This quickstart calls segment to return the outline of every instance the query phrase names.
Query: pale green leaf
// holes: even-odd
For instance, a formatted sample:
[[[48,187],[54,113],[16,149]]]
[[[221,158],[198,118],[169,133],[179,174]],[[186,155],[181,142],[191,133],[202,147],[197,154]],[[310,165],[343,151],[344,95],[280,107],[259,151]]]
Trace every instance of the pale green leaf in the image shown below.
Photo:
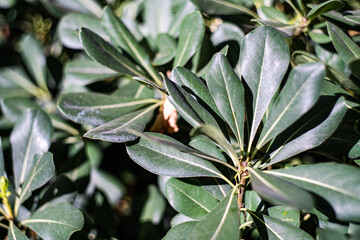
[[[148,188],[148,193],[149,195],[147,201],[146,201],[141,214],[140,218],[140,222],[144,223],[147,222],[151,222],[155,225],[159,224],[163,217],[165,211],[166,205],[166,203],[161,194],[155,185],[149,185]]]

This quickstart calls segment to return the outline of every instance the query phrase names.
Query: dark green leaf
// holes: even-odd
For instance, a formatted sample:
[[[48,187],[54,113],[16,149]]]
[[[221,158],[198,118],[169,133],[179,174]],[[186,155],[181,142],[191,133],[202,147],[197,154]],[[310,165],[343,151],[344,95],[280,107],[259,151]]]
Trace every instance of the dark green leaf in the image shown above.
[[[217,148],[216,144],[213,142],[208,138],[204,136],[198,136],[193,138],[189,144],[189,146],[193,147],[209,155],[222,160],[225,162],[227,161],[219,148]]]
[[[300,213],[298,209],[293,208],[285,206],[277,206],[269,208],[266,211],[269,216],[283,221],[293,225],[297,227],[300,227]]]
[[[36,81],[39,87],[47,91],[46,77],[47,79],[46,72],[46,59],[44,55],[43,48],[39,42],[31,35],[26,34],[22,36],[20,41],[21,51],[21,56],[27,68]]]
[[[80,28],[80,40],[84,47],[84,49],[89,56],[97,62],[114,70],[121,73],[131,76],[138,76],[146,78],[146,74],[132,62],[127,58],[119,52],[119,50],[112,46],[107,42],[95,33],[85,28]]]
[[[29,174],[32,170],[35,158],[34,158],[37,153],[46,152],[49,148],[51,143],[52,131],[52,126],[50,120],[47,115],[43,112],[38,110],[27,110],[23,115],[21,119],[16,124],[10,137],[10,139],[12,146],[13,168],[14,172],[16,189],[23,184]]]
[[[156,174],[175,177],[188,177],[205,176],[221,178],[223,177],[222,175],[210,162],[186,153],[184,153],[171,147],[159,144],[155,141],[148,138],[140,138],[140,142],[136,144],[128,145],[127,150],[130,157],[137,163],[149,171]],[[148,134],[155,136],[162,136],[158,134]],[[176,141],[168,137],[165,139]]]
[[[294,239],[309,240],[314,240],[309,234],[302,230],[290,224],[280,220],[256,212],[248,211],[251,215],[260,234],[261,239],[278,240]]]
[[[161,87],[161,81],[159,76],[155,69],[152,67],[150,57],[146,51],[138,42],[135,38],[129,31],[119,18],[115,16],[113,12],[110,7],[106,7],[103,14],[102,23],[106,31],[110,37],[115,46],[120,47],[126,51],[135,61],[147,71],[155,82]]]
[[[13,221],[10,221],[8,233],[7,239],[10,240],[29,240],[24,233],[19,230],[16,225],[14,225]]]
[[[327,1],[322,3],[318,5],[311,9],[307,15],[307,18],[311,20],[315,19],[318,16],[323,13],[340,8],[344,6],[344,4],[342,1],[336,0],[329,0]]]
[[[271,153],[270,162],[266,166],[282,161],[296,155],[300,153],[318,146],[334,133],[346,112],[346,107],[344,97],[338,99],[338,100],[333,108],[330,113],[326,113],[329,111],[326,108],[320,109],[315,108],[309,120],[304,122],[300,122],[300,125],[295,125],[296,129],[291,135],[291,136],[286,139],[285,144],[278,149]],[[307,128],[308,125],[313,128],[299,136],[297,132]],[[329,102],[326,107],[329,108]],[[314,126],[314,122],[315,123],[319,124]],[[324,113],[326,119],[324,119]]]
[[[337,51],[339,55],[345,63],[348,63],[355,58],[360,59],[360,47],[355,43],[339,28],[333,24],[329,22],[327,22],[327,27],[329,34],[334,46]]]
[[[79,60],[72,60],[67,63],[64,68],[64,72],[66,80],[67,80],[78,85],[87,85],[99,81],[106,79],[115,77],[119,75],[117,72],[89,59],[81,59]]]
[[[140,218],[140,222],[144,223],[149,221],[153,223],[155,225],[159,224],[163,217],[165,211],[166,205],[166,203],[162,196],[155,185],[149,185],[148,188],[148,193],[149,195],[147,200],[143,208]]]
[[[184,66],[187,62],[195,53],[201,46],[205,31],[205,24],[200,12],[194,12],[187,15],[183,20],[181,24],[180,31],[179,40],[176,53],[175,59],[172,67],[180,66]]]
[[[187,239],[190,235],[194,229],[198,222],[194,221],[188,221],[190,222],[185,222],[177,225],[169,230],[168,232],[162,240],[172,240]]]
[[[316,229],[317,235],[317,239],[320,240],[348,240],[349,238],[343,233],[339,232],[335,230],[329,229],[324,229],[318,228]]]
[[[349,62],[349,67],[351,71],[351,73],[359,79],[360,79],[360,59],[354,59]]]
[[[344,18],[350,21],[355,23],[356,24],[360,24],[360,14],[355,14],[353,15],[348,15],[344,16]]]
[[[237,204],[237,199],[232,190],[226,197],[211,210],[211,212],[201,219],[202,220],[198,223],[188,239],[190,240],[221,239],[234,240],[238,240],[240,236],[239,225],[239,210]]]
[[[240,150],[243,151],[244,147],[243,139],[244,125],[245,118],[244,89],[239,78],[233,70],[230,64],[224,55],[218,53],[212,58],[206,77],[210,92],[216,104],[224,119],[226,120],[236,137],[240,146]]]
[[[45,208],[36,212],[28,219],[21,222],[21,224],[29,227],[39,235],[45,240],[64,239],[69,239],[70,235],[76,231],[78,231],[82,228],[84,223],[84,219],[82,213],[77,209],[68,203],[61,203],[55,206],[48,206]]]
[[[63,16],[60,21],[58,28],[60,39],[62,43],[66,47],[74,49],[82,49],[83,47],[80,41],[79,36],[79,31],[81,27],[85,27],[90,29],[99,35],[104,38],[107,37],[103,29],[99,20],[95,18],[85,14],[77,13],[70,13]]]
[[[75,122],[80,123],[96,126],[123,116],[125,114],[132,112],[145,106],[151,104],[156,103],[160,100],[154,99],[143,99],[123,98],[123,97],[107,95],[95,93],[70,93],[62,95],[58,102],[58,106],[61,112]]]
[[[319,97],[321,88],[325,75],[325,68],[323,64],[319,63],[310,63],[296,66],[290,73],[288,80],[275,100],[272,106],[268,117],[263,127],[257,146],[258,150],[265,145],[270,140],[275,137],[281,132],[283,131],[292,124],[311,108],[313,107]]]
[[[270,103],[270,102],[278,88],[285,73],[286,73],[289,62],[289,50],[287,45],[280,33],[271,27],[263,26],[249,33],[245,38],[241,49],[240,60],[242,74],[253,95],[253,114],[248,150],[250,150],[258,127]]]
[[[170,204],[174,209],[183,214],[194,219],[200,219],[211,211],[211,210],[218,202],[216,198],[214,197],[207,191],[199,185],[191,181],[183,180],[179,180],[174,178],[170,178],[166,183],[165,192],[166,192],[166,196]]]
[[[158,34],[156,42],[157,42],[158,52],[155,56],[153,60],[153,64],[159,66],[159,65],[163,65],[169,62],[175,57],[176,53],[176,43],[175,41],[170,35],[166,34]]]
[[[203,101],[216,113],[220,115],[219,111],[207,87],[204,82],[188,69],[181,67],[177,67],[172,70],[172,72],[170,78],[172,80],[177,84],[187,89],[193,93]]]
[[[128,131],[130,129],[138,131],[144,131],[145,127],[152,115],[152,113],[159,104],[154,104],[147,108],[144,108],[121,116],[111,121],[101,125],[85,133],[84,136],[93,139],[97,139],[110,142],[124,142],[134,140],[139,137],[133,134]]]
[[[137,81],[133,81],[131,80],[126,83],[122,84],[121,84],[119,88],[112,93],[113,96],[117,96],[131,98],[140,99],[144,99],[153,98],[154,96],[154,91],[143,84],[142,84]]]
[[[165,79],[165,85],[166,89],[169,94],[168,99],[171,103],[185,120],[194,127],[197,127],[204,123],[211,125],[217,128],[219,128],[218,124],[215,118],[209,113],[207,109],[200,104],[198,100],[194,98],[194,96],[185,89],[168,79]]]
[[[338,219],[344,221],[349,221],[358,222],[360,219],[360,188],[358,183],[360,180],[360,169],[349,165],[330,163],[318,163],[320,164],[305,165],[292,168],[270,171],[268,173],[279,178],[283,179],[309,191],[320,197],[320,204],[318,208],[323,211],[327,212],[330,216],[334,215]]]
[[[252,168],[247,168],[251,176],[251,184],[253,189],[264,199],[274,204],[279,205],[283,205],[292,206],[300,209],[309,210],[311,209],[314,203],[311,194],[300,188],[281,179],[260,171]]]

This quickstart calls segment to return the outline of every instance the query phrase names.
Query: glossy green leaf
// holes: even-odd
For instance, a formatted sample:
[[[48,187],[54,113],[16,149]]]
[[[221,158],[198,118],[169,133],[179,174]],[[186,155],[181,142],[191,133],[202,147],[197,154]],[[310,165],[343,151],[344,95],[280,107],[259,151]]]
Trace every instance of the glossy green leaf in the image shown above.
[[[29,240],[25,234],[18,229],[16,225],[14,225],[13,221],[10,221],[9,226],[8,234],[7,239],[10,240]]]
[[[293,225],[297,227],[300,227],[300,213],[298,209],[290,207],[284,206],[277,206],[269,208],[266,211],[269,216],[283,221]]]
[[[129,81],[120,85],[119,88],[112,93],[113,96],[117,96],[131,98],[140,99],[144,99],[153,98],[154,96],[154,91],[148,87],[136,81],[129,80]]]
[[[230,64],[224,55],[218,53],[212,58],[206,77],[210,92],[217,106],[223,117],[229,125],[236,137],[240,146],[240,150],[243,151],[244,150],[243,135],[244,130],[245,112],[245,104],[244,89],[239,78],[233,70]]]
[[[201,46],[205,31],[205,24],[200,12],[194,12],[187,15],[183,20],[181,24],[180,31],[179,40],[176,52],[175,61],[174,59],[173,67],[180,66],[184,66],[187,62],[196,52]]]
[[[220,113],[216,105],[214,100],[211,95],[208,88],[202,80],[189,70],[185,68],[181,67],[177,67],[172,70],[172,72],[170,78],[172,80],[177,84],[183,87],[184,87],[192,92],[203,101],[216,113],[220,115]]]
[[[4,98],[1,105],[3,113],[8,119],[15,123],[20,119],[23,113],[29,109],[37,110],[39,107],[31,98],[15,97],[6,97],[8,98]]]
[[[18,190],[18,187],[22,185],[32,170],[32,166],[34,166],[35,154],[48,151],[51,143],[52,131],[52,126],[50,120],[47,115],[43,112],[38,110],[29,110],[24,113],[22,118],[18,121],[14,128],[10,137],[10,139],[12,146],[13,168],[14,172],[16,189]]]
[[[132,62],[127,58],[119,52],[119,50],[112,46],[98,35],[90,30],[85,28],[81,28],[80,33],[80,40],[84,47],[84,49],[89,56],[97,62],[118,72],[131,76],[138,76],[146,78],[145,73]]]
[[[64,72],[66,80],[67,80],[78,85],[87,85],[99,81],[106,79],[115,77],[119,75],[117,72],[98,63],[89,59],[81,59],[77,60],[72,60],[67,63],[64,68]]]
[[[340,85],[345,88],[351,90],[355,92],[360,92],[360,89],[352,80],[345,76],[343,72],[341,72],[345,70],[340,71],[333,67],[331,65],[336,64],[332,61],[335,59],[326,59],[331,61],[330,65],[327,62],[323,61],[314,55],[304,51],[295,51],[292,55],[292,59],[296,64],[300,64],[314,62],[323,62],[326,66],[326,77],[332,81],[339,84]],[[337,65],[336,63],[338,69],[340,66],[338,62]]]
[[[237,154],[233,148],[232,147],[230,143],[225,137],[222,133],[222,132],[210,125],[203,125],[201,126],[193,129],[190,133],[191,136],[202,135],[203,135],[209,138],[213,141],[221,148],[225,151],[232,160],[235,166],[238,164],[238,159]]]
[[[211,125],[217,128],[219,128],[218,124],[216,120],[212,114],[208,112],[208,110],[203,106],[199,102],[194,96],[185,89],[168,79],[165,79],[165,85],[166,89],[169,94],[168,99],[170,102],[187,122],[194,127],[197,127],[204,123]]]
[[[177,214],[173,217],[172,218],[170,224],[172,228],[175,227],[175,226],[180,224],[186,222],[194,221],[195,220],[182,214],[179,213]]]
[[[251,184],[253,189],[264,199],[271,203],[278,205],[284,205],[291,206],[306,210],[310,210],[314,204],[313,198],[309,193],[302,189],[281,179],[260,171],[252,168],[247,168],[251,176]]]
[[[355,43],[339,28],[333,24],[329,22],[327,22],[327,28],[331,39],[333,44],[339,55],[345,63],[348,63],[355,58],[360,59],[360,47]]]
[[[204,136],[195,136],[197,137],[193,137],[189,144],[189,146],[193,147],[209,155],[222,160],[225,162],[227,161],[219,148],[217,148],[216,144],[208,138]]]
[[[292,225],[283,221],[277,219],[266,215],[250,211],[248,211],[251,215],[259,232],[262,239],[277,240],[295,239],[310,240],[314,239],[307,233],[299,228]]]
[[[202,220],[198,223],[188,239],[190,240],[221,239],[234,240],[238,240],[240,236],[239,225],[239,212],[237,204],[237,198],[234,194],[234,191],[231,191],[228,195],[211,210],[211,212],[201,219]]]
[[[351,149],[348,155],[349,158],[356,158],[360,157],[360,140],[356,142],[356,143]]]
[[[27,199],[32,195],[30,193],[44,185],[54,176],[55,170],[55,166],[53,162],[53,155],[49,152],[47,152],[43,154],[36,154],[33,162],[25,179],[21,188],[18,192],[18,199],[16,199],[15,204],[14,210],[15,214],[16,214],[20,205]]]
[[[148,34],[154,38],[160,34],[163,33],[167,33],[170,27],[170,26],[172,19],[172,8],[171,10],[172,1],[154,0],[145,0],[144,3],[144,15],[143,13],[144,23],[147,28]]]
[[[336,0],[329,0],[327,1],[322,3],[318,5],[311,9],[307,15],[307,18],[311,20],[315,19],[315,18],[321,14],[329,11],[338,9],[344,6],[344,4],[342,1]]]
[[[319,29],[313,29],[315,30],[310,30],[308,33],[311,39],[315,42],[321,44],[326,44],[331,42],[331,40],[329,36],[325,34]]]
[[[334,216],[338,219],[344,221],[350,221],[357,222],[360,218],[360,208],[358,207],[360,203],[360,189],[358,184],[360,176],[360,172],[359,168],[343,164],[329,163],[318,163],[320,164],[305,165],[292,168],[270,171],[268,173],[279,178],[283,179],[309,191],[321,197],[318,208],[323,211],[327,212],[330,216]],[[324,200],[326,204],[321,204]]]
[[[70,93],[62,95],[58,102],[58,106],[60,111],[74,122],[92,125],[95,126],[105,123],[120,117],[128,113],[132,112],[150,104],[156,103],[160,100],[154,99],[143,99],[123,98],[123,97],[107,95],[95,93]]]
[[[190,222],[185,222],[177,225],[171,228],[162,240],[172,240],[187,239],[194,229],[198,222],[194,221],[188,221]]]
[[[244,14],[246,14],[254,18],[258,18],[257,14],[249,9],[248,7],[251,7],[252,3],[253,2],[245,1],[223,0],[190,0],[203,12],[205,12],[209,14],[222,15]],[[239,4],[240,2],[247,3],[247,7]]]
[[[356,24],[360,24],[360,14],[354,14],[352,15],[348,15],[344,16],[344,18],[350,21],[355,23]]]
[[[264,205],[264,203],[261,198],[255,191],[251,190],[246,190],[244,194],[244,200],[243,198],[244,204],[244,208],[251,211],[260,211]],[[240,225],[245,225],[249,222],[251,221],[251,217],[249,213],[247,212],[246,211],[244,216],[242,213],[240,216]]]
[[[118,17],[116,17],[110,7],[106,7],[102,19],[102,24],[105,30],[110,37],[112,42],[115,46],[120,47],[124,50],[139,64],[147,71],[155,82],[161,87],[161,81],[157,71],[156,71],[151,64],[151,60],[149,55],[144,48],[140,45],[136,39],[126,27]]]
[[[164,199],[159,191],[155,185],[149,185],[148,188],[148,193],[149,195],[147,201],[146,201],[141,214],[140,218],[140,222],[144,223],[149,221],[153,223],[155,225],[159,224],[163,217],[165,211],[166,205],[166,203]]]
[[[157,43],[158,51],[153,60],[153,64],[158,66],[163,65],[169,62],[175,57],[176,53],[176,43],[175,41],[170,35],[166,34],[159,34],[157,37],[156,41]]]
[[[214,197],[218,200],[220,201],[229,193],[232,188],[228,183],[225,183],[216,178],[197,178],[196,180],[201,186],[203,188],[208,192]]]
[[[240,61],[242,74],[253,95],[253,105],[252,107],[253,113],[248,150],[250,150],[258,127],[270,103],[270,102],[278,88],[285,73],[286,73],[289,62],[289,50],[287,45],[280,33],[271,27],[265,26],[258,28],[247,35],[244,40],[240,55]]]
[[[335,22],[339,22],[348,26],[349,26],[353,27],[357,25],[352,21],[349,20],[345,18],[343,14],[337,11],[334,10],[321,14],[325,17],[335,21]]]
[[[227,41],[234,40],[238,42],[240,48],[242,42],[244,38],[244,34],[243,32],[237,25],[230,23],[225,22],[219,26],[211,36],[211,40],[215,47],[216,46]]]
[[[296,66],[291,72],[286,83],[279,94],[275,99],[261,133],[257,146],[258,150],[262,147],[270,140],[275,137],[281,132],[283,131],[298,119],[311,108],[313,107],[319,97],[322,85],[325,75],[325,68],[323,64],[319,63],[310,63]]]
[[[27,68],[36,81],[39,87],[45,90],[47,89],[46,78],[47,78],[46,73],[46,59],[44,53],[43,47],[32,35],[24,34],[20,40],[21,51],[20,53],[23,60]]]
[[[346,107],[344,98],[339,98],[335,105],[333,107],[330,113],[328,113],[329,109],[332,105],[327,104],[327,107],[322,109],[315,109],[312,113],[309,120],[295,126],[296,130],[286,139],[285,144],[270,154],[270,162],[266,166],[282,161],[296,155],[300,153],[318,146],[334,133],[341,121],[346,112]],[[307,128],[306,126],[313,127],[308,131],[299,136],[298,136],[297,132]],[[325,120],[323,115],[325,114]],[[314,125],[314,123],[319,125]]]
[[[170,204],[174,209],[183,214],[194,219],[200,219],[211,211],[211,210],[218,202],[216,198],[214,197],[202,187],[191,181],[187,180],[179,180],[174,178],[170,178],[166,183],[165,190],[166,196]]]
[[[348,75],[349,73],[345,63],[339,56],[338,54],[332,52],[327,50],[319,45],[320,44],[316,44],[314,49],[316,54],[320,60],[321,59],[324,63],[325,62],[330,66],[334,68],[339,71],[345,75]]]
[[[122,142],[131,141],[137,139],[138,137],[127,130],[130,129],[142,132],[144,130],[146,125],[151,117],[153,112],[153,111],[160,105],[156,104],[149,107],[138,110],[121,116],[111,121],[92,129],[84,134],[84,137],[106,141],[111,142]]]
[[[130,157],[138,164],[149,171],[159,175],[178,177],[192,177],[205,176],[222,178],[221,174],[210,162],[186,153],[184,153],[171,147],[159,144],[155,141],[148,138],[140,138],[139,143],[128,144],[127,151]],[[162,136],[157,134],[150,134],[154,136]],[[170,138],[166,138],[166,139],[176,141]]]
[[[21,72],[20,78],[25,78],[25,80],[28,80],[26,76],[26,75],[21,68],[16,67],[13,67],[9,68],[1,68],[0,71],[0,99],[2,99],[8,97],[25,97],[31,94],[26,90],[28,89],[24,89],[20,86],[14,81],[12,79],[17,76],[17,71],[20,75]],[[34,87],[33,83],[32,86]]]
[[[173,16],[172,21],[169,29],[168,34],[174,37],[178,37],[179,36],[180,28],[182,22],[185,17],[189,14],[197,10],[196,6],[190,1],[183,1],[182,5],[178,7],[180,8],[178,10]]]
[[[100,20],[85,14],[77,13],[70,13],[65,15],[61,18],[59,23],[58,28],[60,39],[63,45],[69,48],[76,49],[82,49],[83,47],[80,41],[79,36],[79,31],[81,27],[85,27],[91,30],[99,35],[104,38],[108,39],[101,25]]]
[[[55,206],[48,206],[43,209],[39,210],[33,214],[30,218],[21,222],[22,225],[29,227],[45,240],[62,239],[69,239],[70,235],[76,231],[79,231],[83,226],[84,222],[84,218],[81,212],[77,209],[68,203],[61,203]]]

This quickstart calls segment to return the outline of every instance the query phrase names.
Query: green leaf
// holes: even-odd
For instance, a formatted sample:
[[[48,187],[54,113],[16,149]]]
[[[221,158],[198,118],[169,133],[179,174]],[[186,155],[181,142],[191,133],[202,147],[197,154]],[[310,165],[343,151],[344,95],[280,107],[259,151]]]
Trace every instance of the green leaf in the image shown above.
[[[153,60],[153,64],[157,66],[163,65],[169,62],[175,57],[176,53],[176,43],[175,41],[170,35],[166,34],[159,34],[157,37],[156,41],[158,49],[158,51]]]
[[[55,166],[53,162],[53,155],[49,152],[45,152],[47,153],[35,155],[32,165],[29,170],[29,174],[26,177],[21,187],[20,191],[18,191],[18,199],[16,199],[14,209],[15,215],[17,215],[18,209],[23,202],[30,197],[32,192],[37,189],[44,185],[54,176],[55,172]]]
[[[154,96],[154,91],[143,84],[142,84],[137,81],[135,81],[129,80],[128,82],[121,84],[119,88],[112,93],[113,96],[118,96],[130,98],[140,99],[144,99],[153,98]]]
[[[172,19],[172,1],[154,0],[145,0],[144,3],[144,15],[143,13],[144,22],[147,28],[148,33],[154,38],[160,34],[163,33],[167,33],[170,27],[170,26]]]
[[[25,234],[18,229],[16,225],[14,225],[13,221],[10,221],[8,233],[8,240],[29,240]]]
[[[188,221],[190,222],[185,222],[177,225],[171,228],[162,240],[172,240],[187,239],[190,235],[194,229],[198,222],[194,221]]]
[[[345,63],[349,63],[351,61],[355,58],[360,59],[360,47],[355,43],[339,28],[333,24],[329,22],[327,22],[327,29],[328,31],[333,44],[339,55]]]
[[[61,18],[59,23],[58,28],[60,39],[63,45],[69,48],[76,49],[83,49],[83,45],[81,43],[79,37],[79,31],[81,27],[85,27],[92,30],[94,32],[104,38],[108,39],[103,29],[99,20],[95,18],[85,14],[77,13],[70,13],[65,15]]]
[[[180,31],[179,40],[176,52],[175,61],[174,59],[173,67],[180,66],[184,66],[188,61],[196,52],[201,46],[205,31],[205,24],[200,12],[194,12],[187,15],[183,20],[181,24]]]
[[[190,0],[203,12],[205,12],[209,14],[220,15],[227,15],[242,14],[246,14],[254,18],[259,18],[256,13],[250,10],[249,7],[251,7],[252,3],[249,4],[249,0],[247,3],[247,7],[239,4],[240,1],[233,0]],[[241,1],[241,2],[245,2],[247,1]]]
[[[166,182],[165,189],[166,196],[170,204],[174,209],[183,214],[194,219],[200,219],[211,211],[212,208],[218,203],[217,199],[210,194],[210,193],[200,186],[192,181],[182,180],[171,178]]]
[[[179,213],[177,214],[173,217],[172,218],[170,224],[172,228],[175,227],[175,226],[185,222],[195,221],[193,219],[182,214]]]
[[[3,148],[2,139],[0,135],[0,175],[3,176],[5,172],[4,173],[5,168],[4,157],[3,152]]]
[[[18,121],[13,130],[11,134],[10,139],[12,147],[13,166],[15,181],[15,186],[18,191],[18,187],[22,185],[31,171],[34,163],[35,158],[34,158],[37,153],[46,152],[49,148],[51,143],[52,131],[52,126],[50,120],[47,115],[43,112],[39,110],[28,110],[23,114],[22,118]]]
[[[0,8],[10,8],[14,6],[16,4],[17,0],[2,0],[0,3]]]
[[[222,160],[222,161],[226,162],[226,160],[224,156],[219,148],[217,148],[216,144],[208,138],[204,136],[195,136],[197,137],[193,137],[189,144],[189,146],[193,147],[209,155]]]
[[[269,216],[283,221],[291,224],[297,227],[300,227],[300,213],[298,209],[293,208],[285,206],[277,206],[269,208],[266,211]]]
[[[239,165],[238,164],[238,159],[237,154],[229,142],[222,133],[221,131],[210,125],[203,125],[201,126],[193,129],[190,133],[191,136],[202,135],[206,136],[216,143],[217,145],[225,151],[232,160],[235,166]]]
[[[358,222],[360,219],[360,188],[358,184],[360,177],[360,172],[359,168],[343,164],[329,163],[318,163],[320,164],[305,165],[292,168],[270,171],[267,173],[285,180],[311,192],[320,197],[318,209],[324,211],[342,221]]]
[[[269,115],[265,123],[260,136],[257,146],[258,150],[265,145],[270,140],[275,137],[281,132],[283,131],[298,119],[305,113],[314,106],[319,97],[322,85],[325,75],[325,68],[323,64],[319,63],[311,63],[299,65],[292,69],[286,83],[270,108]]]
[[[356,158],[360,157],[360,139],[351,149],[348,155],[349,158]]]
[[[309,193],[302,189],[281,179],[260,171],[252,168],[247,168],[251,176],[251,184],[253,189],[264,199],[271,203],[278,205],[283,205],[292,206],[297,208],[306,210],[310,210],[314,204],[312,196]]]
[[[135,144],[128,144],[127,151],[130,157],[138,164],[149,171],[159,175],[178,177],[192,177],[205,176],[221,178],[223,177],[222,175],[210,162],[186,153],[184,153],[171,147],[159,144],[155,141],[148,138],[140,138],[139,142]],[[177,142],[176,141],[168,137],[163,138]],[[155,136],[163,136],[158,134],[148,134]]]
[[[142,77],[146,79],[145,73],[132,62],[127,58],[119,52],[119,50],[112,46],[95,33],[85,28],[80,28],[80,40],[84,47],[84,49],[89,56],[97,62],[118,72],[124,74],[131,76],[138,76]]]
[[[233,70],[230,64],[224,55],[217,53],[212,59],[206,77],[210,92],[217,106],[223,117],[229,125],[236,137],[240,146],[240,150],[243,151],[244,150],[243,135],[244,130],[245,112],[245,104],[244,89],[239,78]]]
[[[16,123],[21,117],[23,113],[29,109],[31,109],[35,110],[40,109],[38,105],[31,98],[15,97],[6,97],[8,98],[4,98],[1,105],[3,113],[6,117],[14,123]]]
[[[326,44],[331,42],[331,40],[329,36],[325,34],[319,29],[312,29],[314,30],[310,30],[308,33],[311,39],[315,42],[321,44]]]
[[[239,225],[239,210],[237,204],[237,199],[234,195],[234,191],[231,191],[228,195],[211,210],[211,212],[201,219],[202,220],[198,223],[188,239],[190,240],[217,239],[238,240],[240,236]]]
[[[170,35],[174,37],[174,38],[178,37],[180,31],[180,27],[183,20],[187,15],[197,10],[196,6],[190,1],[183,1],[182,5],[180,6],[178,10],[173,16],[168,33]]]
[[[336,0],[329,0],[318,5],[311,9],[307,15],[307,18],[311,20],[315,19],[315,18],[323,13],[333,10],[339,9],[340,8],[344,6],[344,4],[342,1]]]
[[[325,108],[315,108],[308,116],[304,121],[299,124],[294,126],[295,131],[291,132],[291,136],[287,137],[285,143],[287,143],[271,153],[270,158],[270,162],[266,166],[274,164],[289,158],[307,150],[317,147],[333,134],[336,129],[337,128],[346,112],[346,108],[345,101],[343,97],[342,97],[337,100],[330,113],[328,113],[330,107],[332,107],[332,104],[327,103]],[[312,127],[308,131],[299,136],[297,132],[307,128],[307,126]],[[322,104],[325,105],[325,98]]]
[[[348,237],[343,233],[339,232],[335,230],[329,229],[325,229],[317,228],[316,231],[317,235],[317,239],[322,240],[345,240],[352,239]]]
[[[21,73],[20,78],[25,78],[26,82],[28,80],[26,75],[21,68],[17,67],[13,67],[9,68],[1,68],[0,71],[0,99],[2,99],[8,97],[25,97],[30,95],[28,91],[27,93],[27,89],[24,89],[16,83],[16,79],[14,82],[13,79],[15,77]],[[30,82],[32,86],[32,87],[36,87],[34,89],[37,87]]]
[[[106,7],[102,19],[102,24],[105,30],[110,37],[112,42],[115,46],[120,47],[126,51],[135,61],[147,71],[155,82],[161,87],[161,81],[159,76],[157,72],[151,64],[151,60],[149,55],[146,51],[138,42],[135,38],[121,21],[118,17],[116,17],[110,7]]]
[[[20,40],[21,52],[21,56],[27,68],[36,81],[39,87],[47,91],[46,77],[47,79],[46,72],[46,59],[44,53],[43,47],[32,35],[24,34]]]
[[[289,21],[288,20],[285,14],[281,11],[274,7],[263,6],[259,9],[266,19],[266,20],[270,20],[275,22],[279,22],[284,24],[288,24]]]
[[[243,32],[237,25],[230,23],[226,22],[222,24],[218,26],[218,27],[215,31],[211,36],[211,40],[214,46],[218,46],[222,43],[233,40],[237,41],[240,47],[242,42],[244,38],[244,34]]]
[[[349,67],[351,71],[351,73],[359,79],[360,79],[360,59],[354,59],[349,62]]]
[[[140,222],[144,223],[149,221],[153,223],[155,225],[159,224],[163,217],[165,211],[166,205],[166,203],[162,196],[155,185],[149,185],[148,188],[148,193],[149,195],[147,200],[143,208],[140,218]]]
[[[123,142],[135,140],[139,137],[128,131],[130,129],[142,132],[144,130],[146,125],[151,117],[153,112],[160,104],[154,104],[147,108],[144,108],[121,116],[111,121],[92,129],[84,134],[84,137],[106,141],[111,142]]]
[[[61,203],[55,206],[48,206],[43,209],[39,210],[33,214],[30,218],[21,222],[22,225],[29,227],[45,240],[62,239],[69,239],[70,235],[76,231],[79,231],[83,226],[84,222],[84,218],[81,212],[77,209],[68,203]]]
[[[355,23],[356,24],[360,24],[360,15],[359,13],[357,14],[349,15],[345,15],[344,18],[350,21]]]
[[[214,197],[218,200],[221,201],[229,192],[232,188],[228,183],[225,183],[221,182],[216,178],[196,178],[196,180],[201,186],[203,188],[208,192]]]
[[[315,52],[316,54],[321,60],[329,65],[339,71],[345,75],[348,75],[349,73],[346,65],[344,61],[340,58],[338,54],[332,52],[327,50],[319,45],[320,44],[316,44],[315,47]]]
[[[204,102],[216,113],[220,116],[220,113],[210,93],[208,88],[202,80],[189,70],[185,68],[181,67],[177,67],[172,70],[170,78],[172,81],[186,89],[188,89],[192,92]]]
[[[247,116],[253,116],[252,120],[248,151],[250,151],[257,129],[274,95],[278,88],[285,73],[286,73],[289,62],[289,50],[287,45],[280,33],[271,27],[265,26],[258,28],[247,35],[244,40],[240,55],[241,70],[243,76],[253,95],[253,114]]]
[[[250,211],[248,211],[251,215],[259,232],[262,239],[277,240],[295,239],[308,240],[314,239],[307,233],[299,228],[292,225],[283,221],[277,219],[266,215]]]
[[[66,80],[67,80],[78,85],[87,85],[99,81],[106,79],[115,77],[119,75],[117,72],[98,63],[89,59],[81,59],[77,60],[72,60],[67,63],[64,68],[64,72]]]
[[[58,107],[61,112],[73,121],[79,123],[91,125],[95,126],[100,125],[120,117],[128,113],[132,112],[150,104],[156,103],[160,100],[154,99],[143,99],[123,98],[123,97],[107,95],[95,93],[69,93],[62,95],[58,102]]]
[[[201,104],[195,97],[195,96],[190,93],[183,88],[178,85],[170,80],[166,78],[165,81],[165,85],[166,89],[169,94],[168,99],[170,102],[187,122],[194,127],[197,127],[204,123],[211,125],[217,128],[219,128],[218,124],[216,120],[212,114],[208,112],[208,110],[203,106]]]

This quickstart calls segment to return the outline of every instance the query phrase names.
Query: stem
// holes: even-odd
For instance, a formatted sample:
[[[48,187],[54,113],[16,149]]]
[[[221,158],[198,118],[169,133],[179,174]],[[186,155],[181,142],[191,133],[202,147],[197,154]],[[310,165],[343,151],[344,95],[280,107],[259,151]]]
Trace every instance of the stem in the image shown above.
[[[297,9],[291,1],[292,0],[285,0],[293,9],[301,18],[303,17],[302,13]]]
[[[223,180],[226,181],[233,189],[235,187],[233,183],[227,178],[223,175],[220,175]]]
[[[2,200],[2,202],[5,207],[5,211],[6,215],[5,215],[9,220],[13,220],[14,218],[13,212],[10,204],[7,197],[3,197]]]
[[[7,225],[0,223],[0,227],[4,228],[4,229],[8,230],[9,228]]]

